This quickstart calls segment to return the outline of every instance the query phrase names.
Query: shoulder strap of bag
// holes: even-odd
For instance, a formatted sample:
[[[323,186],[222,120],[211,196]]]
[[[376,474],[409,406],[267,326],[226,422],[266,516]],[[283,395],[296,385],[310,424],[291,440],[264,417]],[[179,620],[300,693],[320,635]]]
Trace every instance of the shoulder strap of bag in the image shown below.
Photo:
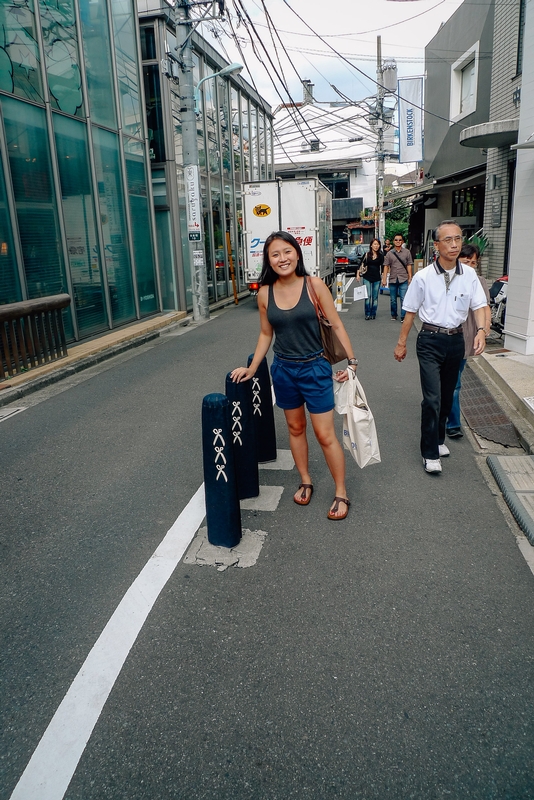
[[[392,254],[395,255],[395,256],[405,269],[406,269],[406,265],[402,260],[396,251],[395,249]]]
[[[313,285],[312,281],[306,275],[305,280],[309,296],[315,308],[316,313],[319,320],[323,319],[325,320],[327,319],[321,306]]]

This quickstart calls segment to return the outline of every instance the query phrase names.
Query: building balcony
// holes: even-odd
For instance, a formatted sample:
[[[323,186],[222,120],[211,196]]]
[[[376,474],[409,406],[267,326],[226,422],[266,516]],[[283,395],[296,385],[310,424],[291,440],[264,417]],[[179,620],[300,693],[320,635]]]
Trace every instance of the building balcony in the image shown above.
[[[459,141],[461,145],[474,148],[482,148],[509,147],[517,143],[518,138],[519,118],[514,119],[500,120],[483,123],[464,129],[460,134]]]

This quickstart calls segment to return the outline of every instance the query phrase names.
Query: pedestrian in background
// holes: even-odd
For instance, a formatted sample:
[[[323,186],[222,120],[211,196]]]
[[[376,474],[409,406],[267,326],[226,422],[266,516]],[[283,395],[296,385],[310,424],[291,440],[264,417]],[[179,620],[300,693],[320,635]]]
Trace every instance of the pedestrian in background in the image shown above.
[[[384,255],[391,250],[392,247],[391,242],[389,238],[386,238],[385,241],[384,248],[383,246],[383,251]]]
[[[485,327],[487,301],[477,275],[471,267],[461,263],[459,259],[463,238],[461,228],[454,220],[446,220],[437,227],[434,234],[434,245],[438,253],[436,262],[417,272],[410,284],[404,300],[405,318],[394,354],[395,359],[400,362],[406,357],[406,341],[418,311],[422,326],[417,338],[416,352],[419,361],[421,385],[423,396],[421,418],[421,453],[425,471],[434,474],[442,473],[441,458],[451,454],[444,442],[446,422],[451,410],[453,394],[465,348],[462,326],[471,308],[474,312],[476,329],[473,341],[474,355],[482,353],[485,346]]]
[[[381,245],[380,240],[375,238],[370,243],[369,250],[364,256],[356,274],[358,282],[363,277],[363,283],[367,290],[367,297],[365,300],[365,320],[372,320],[376,318],[379,290],[382,277],[382,271],[384,263],[384,256],[381,250]]]
[[[462,374],[466,364],[467,358],[474,355],[474,332],[476,328],[476,323],[473,311],[471,309],[463,326],[465,345],[465,352],[460,367],[457,381],[453,396],[452,407],[446,425],[446,433],[449,438],[459,438],[463,436],[461,425],[460,395]],[[459,256],[459,261],[475,269],[485,294],[488,305],[485,309],[485,321],[484,325],[486,337],[490,333],[491,319],[491,312],[489,306],[490,299],[488,286],[486,281],[480,274],[480,250],[478,246],[466,243],[463,246]]]
[[[328,519],[336,521],[346,518],[350,506],[345,485],[345,457],[334,427],[334,398],[332,369],[324,354],[319,324],[314,304],[308,295],[308,284],[311,283],[323,310],[348,355],[348,368],[355,370],[358,362],[354,357],[351,343],[334,305],[330,291],[320,278],[307,276],[300,247],[295,238],[286,232],[278,231],[267,237],[263,252],[263,267],[260,279],[261,287],[258,293],[258,306],[260,318],[260,334],[250,367],[240,367],[232,370],[232,381],[239,382],[251,379],[268,351],[274,335],[274,357],[271,372],[277,405],[284,411],[289,433],[290,447],[301,481],[293,500],[299,505],[308,505],[314,491],[309,469],[308,446],[306,431],[307,424],[304,404],[307,406],[314,432],[335,483],[335,496],[327,515]],[[334,377],[339,383],[348,379],[347,370],[339,370]]]
[[[400,300],[401,310],[401,323],[404,319],[403,302],[410,283],[412,278],[413,260],[410,249],[403,247],[404,237],[400,234],[396,234],[393,240],[394,248],[389,251],[385,256],[384,261],[384,270],[382,278],[382,284],[385,288],[389,274],[390,305],[391,311],[391,319],[396,321],[398,317],[398,299]]]

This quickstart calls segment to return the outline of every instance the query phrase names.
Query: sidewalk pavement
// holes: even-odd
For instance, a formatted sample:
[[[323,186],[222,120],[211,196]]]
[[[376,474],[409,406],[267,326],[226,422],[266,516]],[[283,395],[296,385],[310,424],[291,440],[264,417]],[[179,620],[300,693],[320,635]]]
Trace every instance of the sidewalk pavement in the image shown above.
[[[17,375],[4,382],[0,381],[0,408],[14,401],[103,361],[129,349],[141,346],[152,339],[159,337],[161,333],[185,320],[187,316],[186,312],[170,312],[136,322],[93,339],[74,345],[68,345],[68,355],[61,359],[37,367]]]
[[[470,365],[511,419],[525,451],[525,455],[488,455],[488,464],[511,510],[530,543],[534,547],[534,355],[526,356],[490,346],[490,350],[470,361]],[[0,407],[13,403],[21,398],[134,347],[139,347],[187,319],[186,312],[169,312],[137,322],[94,339],[69,347],[65,358],[38,367],[0,383]]]
[[[534,546],[534,355],[525,356],[503,349],[491,350],[472,360],[472,366],[479,376],[487,378],[484,382],[513,423],[525,452],[525,455],[490,455],[487,459],[488,465],[506,501],[518,524],[525,534],[530,544]]]

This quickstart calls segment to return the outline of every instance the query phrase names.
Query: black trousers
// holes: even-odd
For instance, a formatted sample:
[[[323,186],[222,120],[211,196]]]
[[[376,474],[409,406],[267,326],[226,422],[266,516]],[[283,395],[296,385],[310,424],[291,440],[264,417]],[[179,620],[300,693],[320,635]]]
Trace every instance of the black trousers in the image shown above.
[[[451,410],[456,383],[465,348],[463,333],[450,335],[421,330],[418,336],[416,350],[419,362],[421,386],[423,395],[421,422],[421,455],[427,459],[439,459],[438,445],[444,443],[446,421]]]

